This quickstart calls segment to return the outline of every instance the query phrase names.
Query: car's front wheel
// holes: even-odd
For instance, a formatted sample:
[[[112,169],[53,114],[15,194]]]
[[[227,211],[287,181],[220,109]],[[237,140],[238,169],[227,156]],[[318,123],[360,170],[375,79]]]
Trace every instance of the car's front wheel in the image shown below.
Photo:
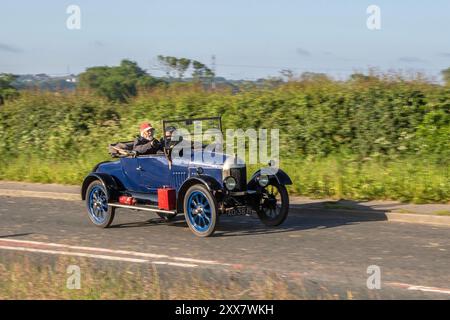
[[[289,198],[287,190],[285,186],[280,184],[276,181],[272,181],[271,183],[262,190],[262,194],[260,206],[257,213],[260,219],[265,225],[270,226],[277,226],[283,223],[288,216],[289,206]]]
[[[92,182],[89,186],[87,190],[86,197],[86,203],[89,217],[92,223],[96,226],[101,228],[105,228],[109,227],[112,222],[114,218],[115,212],[115,208],[108,205],[108,199],[106,189],[100,181],[97,180]]]
[[[207,188],[202,185],[198,184],[189,188],[186,193],[184,199],[184,210],[186,221],[189,227],[194,234],[201,237],[206,237],[210,236],[214,233],[218,219],[218,213],[216,200],[208,190]]]

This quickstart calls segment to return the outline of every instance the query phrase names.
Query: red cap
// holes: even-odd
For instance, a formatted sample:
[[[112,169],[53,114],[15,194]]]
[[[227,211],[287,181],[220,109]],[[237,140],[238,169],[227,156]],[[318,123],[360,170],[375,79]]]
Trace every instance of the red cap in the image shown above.
[[[146,122],[145,122],[141,124],[140,127],[140,131],[141,133],[149,130],[153,128],[150,123]]]

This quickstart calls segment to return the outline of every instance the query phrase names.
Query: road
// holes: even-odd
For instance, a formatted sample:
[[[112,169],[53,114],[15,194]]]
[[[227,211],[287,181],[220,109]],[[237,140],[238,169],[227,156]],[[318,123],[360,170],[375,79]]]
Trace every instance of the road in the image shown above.
[[[355,284],[364,287],[368,276],[367,267],[375,264],[381,268],[382,287],[398,288],[398,298],[427,298],[450,299],[450,244],[449,240],[450,228],[446,227],[370,220],[346,215],[307,209],[292,212],[283,226],[276,228],[267,228],[254,217],[222,217],[214,238],[197,238],[189,230],[182,216],[171,223],[164,223],[154,215],[126,210],[119,210],[111,229],[100,229],[93,226],[88,219],[83,202],[32,198],[0,197],[0,253],[22,248],[43,254],[50,253],[53,249],[86,254],[93,258],[117,257],[121,259],[158,261],[162,263],[184,266],[229,267],[251,270],[268,270],[288,275],[297,275],[325,282],[329,281],[347,286]]]

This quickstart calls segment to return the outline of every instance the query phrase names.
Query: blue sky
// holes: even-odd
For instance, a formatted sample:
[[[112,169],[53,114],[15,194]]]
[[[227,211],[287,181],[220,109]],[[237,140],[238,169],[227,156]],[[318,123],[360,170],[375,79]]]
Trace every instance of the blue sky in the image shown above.
[[[450,66],[450,0],[421,1],[405,0],[388,1],[384,0],[328,0],[305,1],[297,0],[229,0],[225,1],[205,0],[138,0],[120,1],[92,0],[50,1],[0,0],[0,72],[64,74],[68,72],[79,73],[89,66],[118,64],[123,57],[134,60],[154,74],[160,75],[155,57],[159,54],[188,57],[210,64],[212,54],[216,55],[217,75],[232,78],[254,79],[259,77],[274,76],[282,69],[290,68],[297,73],[305,71],[325,72],[342,78],[354,70],[365,70],[369,67],[376,67],[382,70],[396,69],[421,71],[431,75],[438,75],[440,70]],[[366,26],[367,15],[366,10],[371,3],[381,7],[381,30],[371,31]],[[67,15],[66,8],[73,3],[81,8],[81,30],[68,30],[66,26]]]

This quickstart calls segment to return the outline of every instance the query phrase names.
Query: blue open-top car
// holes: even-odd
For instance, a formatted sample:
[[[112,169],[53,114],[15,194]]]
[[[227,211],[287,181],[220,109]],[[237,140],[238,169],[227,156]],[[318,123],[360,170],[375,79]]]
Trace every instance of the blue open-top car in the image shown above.
[[[293,183],[287,174],[280,169],[268,174],[258,169],[247,182],[247,169],[245,164],[238,160],[237,156],[205,150],[205,145],[192,143],[192,148],[189,156],[179,156],[177,147],[170,151],[165,149],[152,155],[138,156],[134,154],[121,154],[113,161],[99,163],[84,180],[81,190],[82,199],[86,201],[89,218],[96,226],[105,228],[111,225],[117,208],[122,208],[147,211],[156,213],[163,219],[170,220],[180,213],[184,213],[187,224],[194,234],[204,237],[212,235],[216,228],[220,215],[246,215],[256,212],[262,222],[269,226],[278,226],[287,218],[289,206],[289,197],[285,186]],[[163,120],[163,131],[169,126],[188,125],[202,123],[212,124],[222,131],[220,116],[215,118],[168,120]],[[214,162],[202,160],[205,152],[214,152]]]

